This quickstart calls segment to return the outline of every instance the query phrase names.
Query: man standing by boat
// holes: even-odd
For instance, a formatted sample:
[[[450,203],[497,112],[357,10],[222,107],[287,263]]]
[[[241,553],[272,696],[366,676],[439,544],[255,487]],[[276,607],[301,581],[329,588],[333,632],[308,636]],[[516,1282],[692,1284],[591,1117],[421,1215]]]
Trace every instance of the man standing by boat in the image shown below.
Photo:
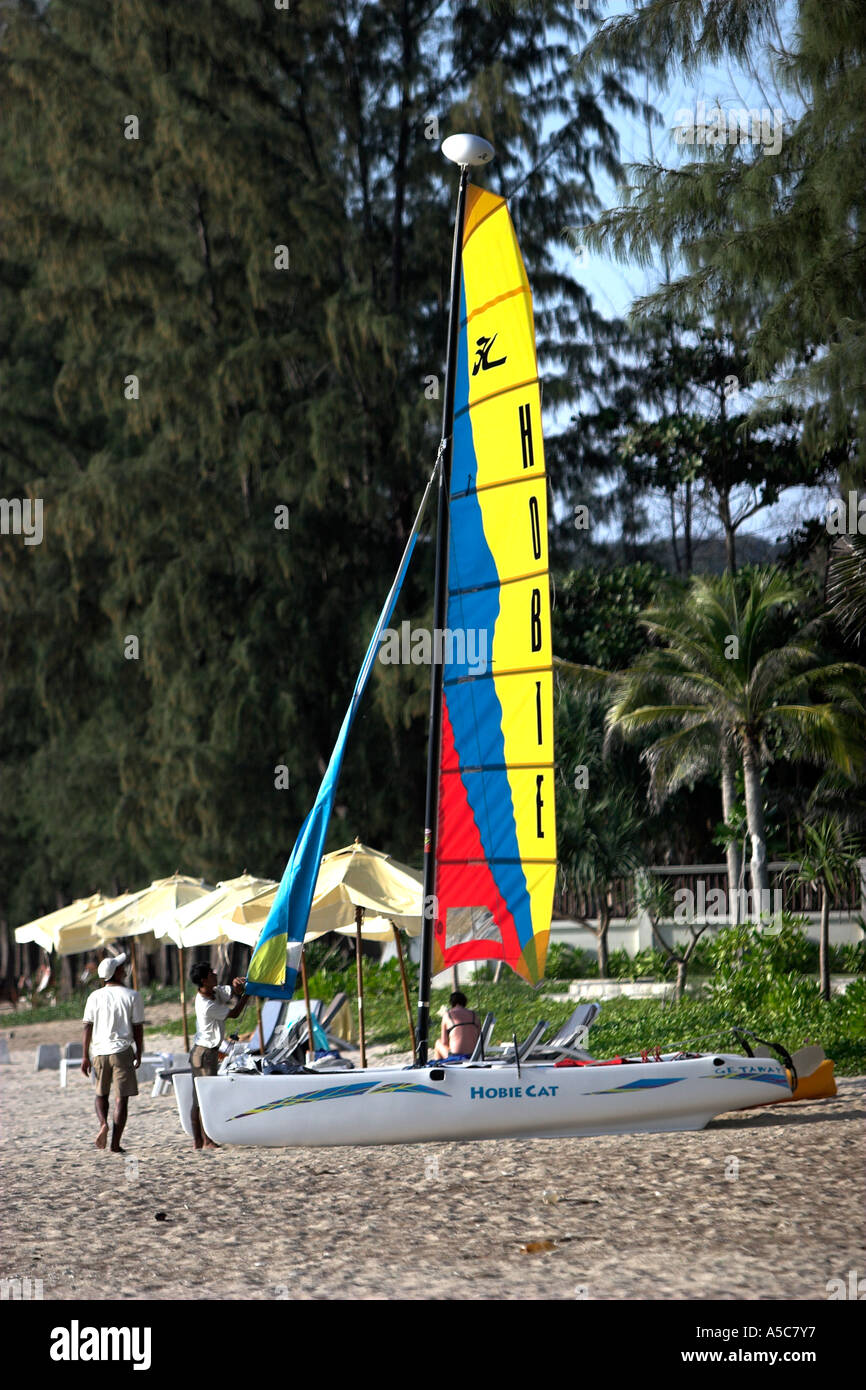
[[[216,974],[208,964],[198,963],[191,968],[190,978],[198,987],[195,1002],[197,1028],[189,1058],[193,1077],[193,1104],[191,1114],[191,1125],[196,1149],[219,1147],[204,1133],[195,1092],[195,1078],[199,1076],[217,1076],[219,1060],[219,1049],[224,1039],[226,1018],[238,1018],[248,998],[244,992],[245,980],[240,977],[233,980],[231,987],[218,985]]]
[[[108,1136],[108,1108],[112,1079],[117,1089],[110,1148],[112,1152],[123,1153],[120,1142],[127,1119],[128,1097],[138,1095],[136,1071],[142,1057],[144,1012],[140,994],[124,985],[126,954],[101,960],[98,972],[104,988],[94,990],[87,999],[84,1016],[82,1073],[88,1077],[91,1067],[91,1049],[97,1089],[95,1104],[99,1127],[95,1142],[97,1149],[105,1149]]]
[[[457,991],[450,995],[449,1007],[443,1014],[441,1034],[435,1045],[434,1054],[437,1060],[468,1060],[474,1050],[481,1032],[481,1027],[477,1014],[473,1011],[468,1009],[466,995]]]

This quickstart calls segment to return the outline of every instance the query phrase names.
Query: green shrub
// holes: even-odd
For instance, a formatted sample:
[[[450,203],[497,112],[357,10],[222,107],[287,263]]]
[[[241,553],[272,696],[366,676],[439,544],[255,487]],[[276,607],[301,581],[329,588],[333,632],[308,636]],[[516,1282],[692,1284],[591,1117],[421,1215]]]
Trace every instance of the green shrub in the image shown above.
[[[846,943],[836,946],[830,945],[829,957],[831,973],[851,974],[866,973],[866,942],[859,941],[855,943]]]
[[[545,971],[545,977],[548,981],[598,977],[597,961],[593,953],[559,942],[552,942],[548,949]]]

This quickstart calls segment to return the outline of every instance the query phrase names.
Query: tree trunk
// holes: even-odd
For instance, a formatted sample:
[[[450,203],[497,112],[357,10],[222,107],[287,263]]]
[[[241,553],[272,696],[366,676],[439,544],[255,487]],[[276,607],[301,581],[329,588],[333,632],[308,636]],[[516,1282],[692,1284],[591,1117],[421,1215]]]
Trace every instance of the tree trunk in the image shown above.
[[[678,959],[677,964],[675,991],[675,999],[678,1003],[684,996],[686,984],[688,968],[687,962],[682,959]]]
[[[671,537],[671,543],[676,573],[680,574],[682,570],[682,566],[677,541],[677,525],[675,501],[675,493],[672,491],[669,496]]]
[[[829,941],[829,905],[830,895],[826,884],[822,884],[821,918],[820,927],[819,960],[820,992],[823,999],[829,1002],[830,996]]]
[[[743,751],[743,763],[747,820],[752,849],[750,865],[753,897],[757,894],[757,910],[759,915],[765,902],[769,905],[769,877],[766,852],[764,807],[757,750],[748,735]]]
[[[732,575],[736,572],[736,553],[735,530],[731,516],[729,490],[719,493],[719,500],[718,515],[724,529],[727,567]]]
[[[172,968],[170,954],[175,948],[169,944],[168,937],[160,944],[159,955],[160,964],[159,969],[160,983],[164,986],[170,985],[172,981]]]
[[[597,933],[597,955],[600,977],[605,979],[608,975],[609,965],[608,934],[610,915],[602,908],[599,915]]]
[[[692,481],[687,479],[685,487],[686,496],[684,514],[685,571],[688,576],[692,575],[693,564],[692,519]]]
[[[741,861],[738,841],[731,839],[726,846],[728,885],[729,924],[734,925],[739,921],[739,889]],[[729,823],[736,800],[734,754],[728,745],[723,744],[721,751],[721,785],[724,822]]]
[[[66,999],[70,997],[74,989],[73,966],[73,959],[72,955],[62,956],[59,974],[59,995],[61,999]]]

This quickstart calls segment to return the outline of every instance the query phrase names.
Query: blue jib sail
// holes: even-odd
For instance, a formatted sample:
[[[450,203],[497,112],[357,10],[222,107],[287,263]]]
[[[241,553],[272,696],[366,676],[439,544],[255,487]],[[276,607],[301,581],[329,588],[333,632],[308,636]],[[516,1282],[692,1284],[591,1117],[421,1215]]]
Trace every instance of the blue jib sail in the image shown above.
[[[278,890],[255,947],[247,974],[246,994],[266,998],[289,999],[294,995],[300,963],[300,952],[312,904],[347,739],[359,704],[364,693],[383,634],[391,619],[416,542],[421,521],[439,462],[426,489],[399,567],[369,645],[342,725],[314,805],[303,824],[286,867]]]

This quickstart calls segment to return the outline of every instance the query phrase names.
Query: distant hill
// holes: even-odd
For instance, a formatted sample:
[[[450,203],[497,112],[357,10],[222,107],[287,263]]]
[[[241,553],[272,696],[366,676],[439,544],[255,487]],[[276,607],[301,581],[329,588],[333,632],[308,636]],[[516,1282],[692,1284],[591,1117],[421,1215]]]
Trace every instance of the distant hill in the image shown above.
[[[784,545],[753,534],[739,534],[736,541],[736,561],[737,567],[747,564],[772,564],[780,559],[784,551]],[[726,569],[727,560],[724,539],[720,537],[693,541],[693,568],[695,572],[710,573],[720,573]],[[676,569],[670,540],[660,540],[643,545],[641,558],[651,560],[671,572]]]

